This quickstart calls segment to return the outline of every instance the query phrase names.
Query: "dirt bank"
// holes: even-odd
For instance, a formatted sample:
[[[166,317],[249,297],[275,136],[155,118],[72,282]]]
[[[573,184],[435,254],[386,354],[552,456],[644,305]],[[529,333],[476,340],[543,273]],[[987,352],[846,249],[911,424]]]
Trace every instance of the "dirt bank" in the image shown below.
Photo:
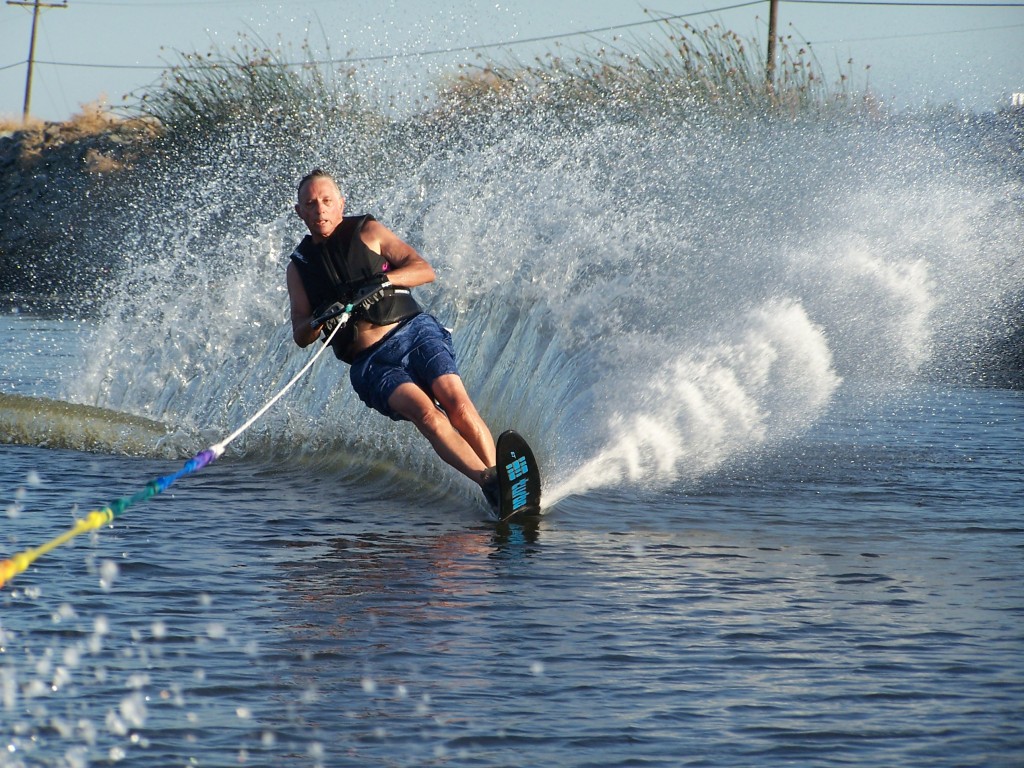
[[[49,306],[70,303],[76,306],[86,302],[110,267],[108,259],[83,259],[78,251],[79,242],[88,223],[101,215],[105,194],[117,177],[136,162],[158,133],[151,123],[116,119],[99,110],[88,110],[66,122],[0,126],[0,295],[5,305]]]

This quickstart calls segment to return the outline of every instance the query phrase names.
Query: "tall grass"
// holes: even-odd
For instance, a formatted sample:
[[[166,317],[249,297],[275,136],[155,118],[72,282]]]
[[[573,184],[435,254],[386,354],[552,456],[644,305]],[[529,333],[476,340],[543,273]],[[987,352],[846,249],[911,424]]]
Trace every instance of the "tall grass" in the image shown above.
[[[773,83],[768,80],[766,58],[758,45],[717,24],[701,30],[685,22],[666,20],[661,23],[662,41],[638,41],[626,48],[625,42],[591,51],[550,52],[528,64],[516,62],[467,66],[440,91],[443,108],[462,111],[486,110],[513,97],[565,105],[612,105],[634,109],[655,104],[663,110],[666,105],[731,114],[743,112],[786,113],[814,112],[839,105],[851,107],[859,103],[848,73],[829,85],[820,65],[808,47],[799,45],[791,36],[780,37],[776,50],[777,58]]]
[[[328,119],[339,116],[375,123],[380,119],[357,92],[353,83],[354,71],[333,72],[316,63],[307,41],[301,46],[301,63],[295,63],[290,49],[282,46],[272,47],[260,41],[241,36],[237,44],[224,51],[215,48],[206,53],[177,53],[177,61],[166,70],[157,85],[137,99],[134,111],[157,121],[171,134],[200,134],[214,127],[252,119],[259,122],[270,121],[293,127],[294,118],[305,115],[312,119]]]
[[[746,111],[794,114],[838,105],[853,106],[856,101],[848,75],[829,85],[812,53],[789,37],[779,38],[774,83],[768,83],[762,47],[716,24],[703,30],[683,22],[667,20],[660,23],[661,40],[621,40],[595,50],[572,51],[560,46],[527,64],[515,60],[463,66],[438,84],[437,98],[426,105],[430,116],[480,114],[528,104],[577,108],[582,105],[642,108],[655,104],[731,113]],[[303,114],[323,119],[338,117],[380,130],[388,121],[383,105],[373,105],[360,93],[356,70],[347,68],[334,73],[316,60],[307,40],[301,47],[300,63],[293,63],[290,51],[243,37],[227,51],[180,54],[157,86],[138,100],[137,109],[172,132],[202,130],[246,117],[286,120]]]

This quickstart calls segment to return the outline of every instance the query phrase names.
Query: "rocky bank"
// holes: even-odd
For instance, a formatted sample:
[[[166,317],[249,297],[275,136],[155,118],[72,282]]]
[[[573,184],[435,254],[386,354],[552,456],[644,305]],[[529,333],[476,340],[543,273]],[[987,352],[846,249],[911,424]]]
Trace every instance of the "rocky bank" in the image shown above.
[[[118,177],[132,167],[159,133],[152,125],[140,120],[123,121],[98,112],[80,115],[65,123],[42,123],[0,131],[0,297],[6,307],[57,308],[74,312],[89,307],[98,285],[108,275],[111,261],[100,251],[86,255],[89,223],[103,216],[103,207]]]

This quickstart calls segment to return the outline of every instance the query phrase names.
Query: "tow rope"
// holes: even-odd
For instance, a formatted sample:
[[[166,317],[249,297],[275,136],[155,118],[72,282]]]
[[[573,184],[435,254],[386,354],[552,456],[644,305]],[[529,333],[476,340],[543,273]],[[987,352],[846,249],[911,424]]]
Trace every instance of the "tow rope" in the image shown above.
[[[91,511],[77,521],[73,527],[53,539],[38,547],[25,550],[0,563],[0,589],[16,576],[22,573],[39,558],[83,533],[96,530],[118,518],[131,506],[146,500],[164,491],[180,478],[198,471],[221,456],[228,445],[248,429],[272,407],[314,364],[321,354],[328,348],[335,334],[348,323],[353,307],[351,303],[343,307],[336,303],[337,310],[318,319],[324,320],[338,316],[338,322],[325,339],[321,347],[292,379],[251,417],[226,438],[195,455],[178,471],[152,480],[141,490],[133,495],[122,497],[100,509]]]

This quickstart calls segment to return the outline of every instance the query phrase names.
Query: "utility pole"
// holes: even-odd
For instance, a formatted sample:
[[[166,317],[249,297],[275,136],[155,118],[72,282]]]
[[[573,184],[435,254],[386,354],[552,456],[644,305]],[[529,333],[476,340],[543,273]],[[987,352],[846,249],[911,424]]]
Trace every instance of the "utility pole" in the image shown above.
[[[778,0],[770,0],[767,56],[766,77],[767,85],[770,91],[774,89],[777,28],[778,4]]]
[[[23,112],[23,122],[27,122],[30,114],[31,90],[32,79],[35,56],[35,46],[39,14],[41,9],[50,8],[67,8],[67,0],[59,4],[40,2],[40,0],[7,0],[8,5],[34,8],[31,31],[31,36],[28,61]]]

